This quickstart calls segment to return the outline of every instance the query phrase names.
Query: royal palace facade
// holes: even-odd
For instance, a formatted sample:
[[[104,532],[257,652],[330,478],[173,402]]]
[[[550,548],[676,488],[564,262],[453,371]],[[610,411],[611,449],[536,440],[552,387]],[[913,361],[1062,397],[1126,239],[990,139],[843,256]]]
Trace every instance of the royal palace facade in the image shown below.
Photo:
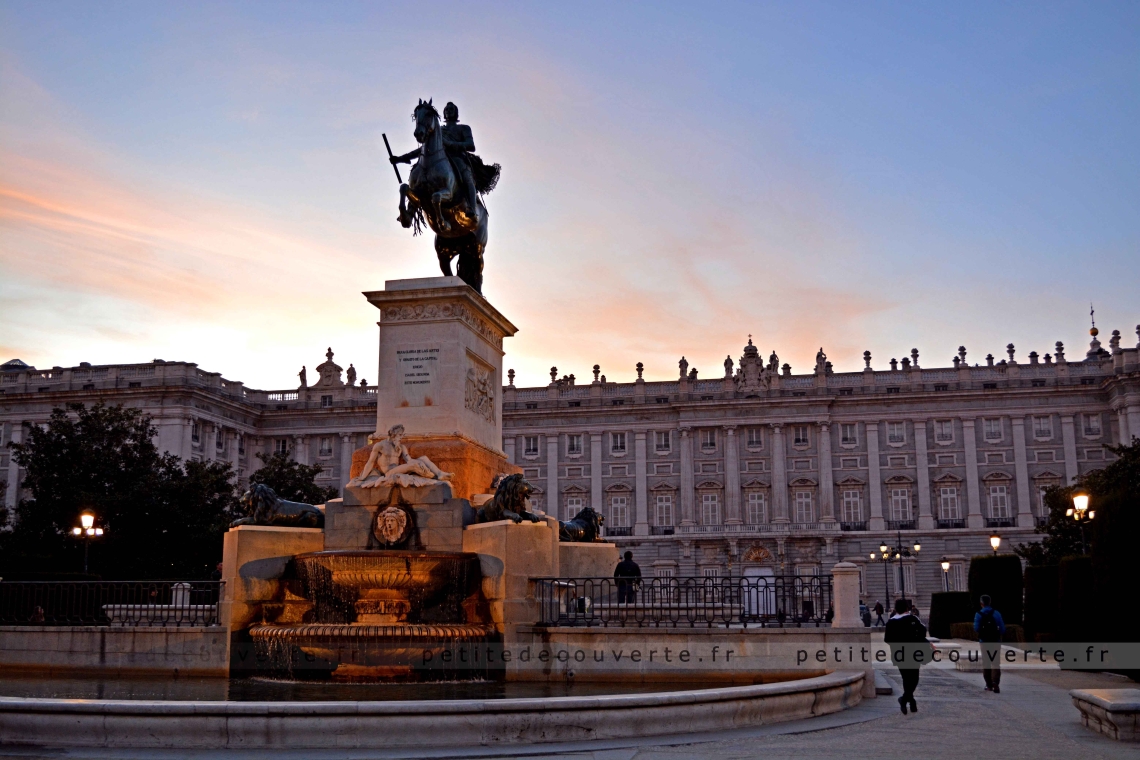
[[[1000,536],[1002,550],[1036,539],[1034,529],[1043,518],[1041,492],[1106,464],[1109,446],[1140,437],[1140,346],[1124,347],[1118,331],[1104,350],[1094,333],[1089,350],[1077,360],[1068,358],[1060,342],[1052,353],[1018,360],[1011,344],[1004,359],[970,363],[964,348],[943,368],[920,367],[918,351],[885,369],[873,369],[869,351],[862,372],[834,372],[821,349],[813,372],[796,375],[772,353],[766,361],[750,340],[739,360],[725,359],[723,377],[701,380],[682,358],[677,380],[643,381],[611,383],[594,367],[593,380],[580,384],[552,368],[550,385],[534,388],[503,387],[503,449],[536,487],[535,506],[566,520],[588,505],[604,514],[608,538],[633,551],[645,574],[660,576],[750,576],[827,573],[838,560],[860,566],[865,600],[887,600],[903,589],[925,607],[933,591],[964,588],[969,557],[991,551],[991,536]],[[71,402],[120,404],[141,409],[154,420],[159,448],[187,459],[228,461],[243,480],[261,464],[256,455],[284,451],[303,463],[323,465],[320,483],[338,487],[347,481],[352,453],[376,427],[376,391],[335,363],[330,349],[313,383],[281,391],[254,390],[185,362],[37,369],[14,359],[0,368],[0,492],[10,508],[22,497],[21,473],[6,444],[22,440],[28,427],[45,423],[53,409]],[[900,543],[910,555],[888,566],[881,559],[880,546]]]

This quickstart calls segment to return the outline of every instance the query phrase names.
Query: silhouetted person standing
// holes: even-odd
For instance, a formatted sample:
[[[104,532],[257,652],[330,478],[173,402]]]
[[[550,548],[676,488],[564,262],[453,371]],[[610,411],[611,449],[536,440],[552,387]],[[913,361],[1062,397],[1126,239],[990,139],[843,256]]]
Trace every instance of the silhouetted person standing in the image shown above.
[[[911,711],[917,712],[917,705],[914,696],[919,680],[921,663],[915,658],[915,652],[922,648],[924,652],[922,663],[929,652],[926,646],[926,628],[910,611],[910,603],[906,600],[900,599],[895,602],[895,613],[886,624],[884,639],[886,643],[891,644],[892,658],[899,670],[903,685],[903,694],[898,700],[903,715],[908,713],[908,704]]]
[[[642,576],[639,565],[633,561],[633,555],[631,551],[626,551],[623,560],[618,563],[614,572],[618,593],[618,603],[631,603],[635,602],[637,588]]]
[[[982,646],[983,673],[986,690],[1000,694],[1000,677],[1001,642],[1005,632],[1005,626],[1001,614],[991,606],[991,598],[987,595],[981,595],[980,600],[981,610],[975,615],[974,629]]]
[[[874,626],[881,626],[885,624],[883,617],[884,611],[884,607],[880,601],[876,601],[876,603],[873,609],[877,616]]]

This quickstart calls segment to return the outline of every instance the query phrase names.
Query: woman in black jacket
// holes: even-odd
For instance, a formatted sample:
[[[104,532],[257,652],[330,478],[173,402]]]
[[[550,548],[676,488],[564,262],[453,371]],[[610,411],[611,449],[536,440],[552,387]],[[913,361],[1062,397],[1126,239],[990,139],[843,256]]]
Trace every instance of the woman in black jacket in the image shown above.
[[[914,692],[918,684],[921,665],[929,661],[930,647],[926,639],[926,629],[919,619],[910,613],[910,603],[906,600],[900,599],[895,602],[895,613],[886,624],[884,639],[886,643],[891,644],[892,658],[899,670],[903,685],[903,694],[898,700],[903,715],[907,714],[909,705],[911,711],[917,712],[917,704],[914,697]]]

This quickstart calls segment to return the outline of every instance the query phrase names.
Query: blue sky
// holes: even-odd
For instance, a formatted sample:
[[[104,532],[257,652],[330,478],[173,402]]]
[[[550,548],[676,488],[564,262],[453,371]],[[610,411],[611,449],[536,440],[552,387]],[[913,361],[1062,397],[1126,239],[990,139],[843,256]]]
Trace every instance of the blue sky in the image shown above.
[[[0,360],[17,356],[38,366],[180,358],[265,389],[291,386],[301,364],[318,364],[327,345],[373,381],[376,313],[359,294],[390,279],[437,274],[430,238],[413,238],[395,222],[397,188],[379,136],[384,131],[401,153],[412,148],[410,111],[419,97],[456,101],[483,157],[504,165],[503,180],[492,196],[485,293],[521,330],[506,348],[521,385],[543,383],[550,365],[585,379],[596,362],[611,379],[630,380],[640,360],[650,378],[672,378],[682,354],[707,377],[719,376],[725,353],[737,357],[748,336],[803,372],[821,345],[840,371],[858,369],[868,348],[878,368],[918,347],[925,366],[944,366],[961,343],[973,362],[1014,342],[1021,357],[1064,340],[1070,357],[1085,351],[1089,300],[1105,333],[1119,328],[1131,346],[1140,317],[1140,147],[1140,6],[1133,4],[709,4],[25,3],[1,1],[0,26]]]

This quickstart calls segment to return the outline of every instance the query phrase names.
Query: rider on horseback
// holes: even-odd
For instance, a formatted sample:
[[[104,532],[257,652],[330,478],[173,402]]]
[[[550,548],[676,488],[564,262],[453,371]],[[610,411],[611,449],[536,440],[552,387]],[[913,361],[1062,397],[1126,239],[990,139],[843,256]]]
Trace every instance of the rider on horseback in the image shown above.
[[[462,182],[469,211],[473,214],[476,207],[477,195],[476,184],[472,167],[473,153],[475,149],[471,128],[467,125],[458,123],[458,107],[453,103],[448,101],[443,111],[444,123],[441,127],[444,147],[453,169]],[[420,157],[422,151],[418,148],[406,154],[389,158],[392,164],[407,163]]]

